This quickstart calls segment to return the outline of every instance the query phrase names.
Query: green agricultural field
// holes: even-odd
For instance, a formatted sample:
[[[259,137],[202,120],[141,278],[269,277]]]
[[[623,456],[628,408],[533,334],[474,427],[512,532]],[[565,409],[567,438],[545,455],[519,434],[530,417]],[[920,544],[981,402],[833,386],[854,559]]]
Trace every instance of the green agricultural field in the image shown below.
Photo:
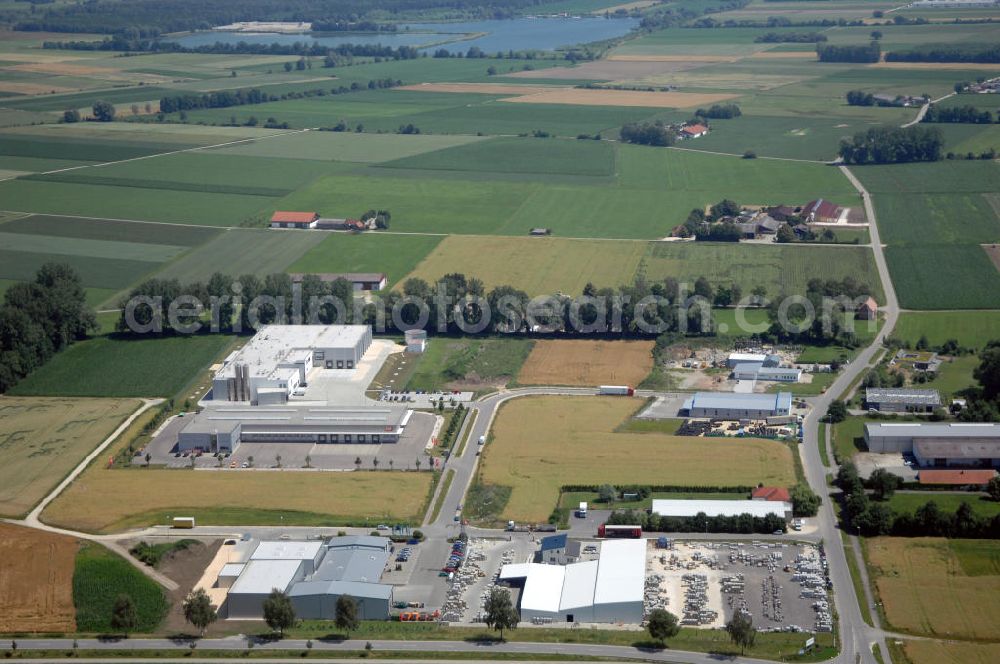
[[[955,339],[963,347],[982,349],[989,341],[1000,340],[1000,311],[981,311],[943,312],[905,312],[901,314],[892,335],[914,345],[924,335],[932,346],[940,345],[950,339]]]
[[[851,170],[872,194],[885,193],[895,194],[910,193],[928,194],[933,193],[945,193],[949,194],[995,192],[1000,178],[1000,164],[989,161],[974,161],[956,160],[956,161],[870,166],[852,166]]]
[[[127,594],[135,603],[138,622],[135,632],[150,632],[155,630],[167,614],[169,605],[162,588],[156,583],[119,556],[97,543],[84,543],[77,553],[73,581],[73,597],[76,608],[77,631],[107,634],[116,632],[111,628],[110,621],[115,600],[121,594]]]
[[[559,292],[575,295],[582,293],[585,285],[590,282],[599,287],[616,287],[633,283],[636,271],[646,251],[646,243],[633,241],[577,240],[531,237],[511,238],[455,236],[446,237],[408,276],[433,283],[446,274],[458,272],[482,280],[487,289],[502,285],[508,285],[533,295],[551,295]]]
[[[162,262],[170,260],[188,249],[188,247],[163,244],[151,244],[110,240],[97,240],[30,234],[0,232],[0,243],[10,252],[41,253],[45,252],[58,255],[65,255],[104,259],[113,259],[142,262]]]
[[[976,494],[970,494],[966,495],[949,493],[927,492],[915,493],[902,493],[896,492],[889,501],[889,506],[896,511],[902,513],[914,513],[921,506],[930,501],[935,502],[941,511],[947,513],[953,513],[963,502],[969,504],[975,513],[983,517],[992,518],[1000,513],[1000,504],[984,495]]]
[[[490,140],[446,149],[383,163],[382,168],[397,168],[421,170],[436,170],[465,172],[474,171],[508,173],[526,173],[595,176],[609,176],[614,174],[616,157],[613,144],[601,141],[563,140],[547,140],[532,138],[498,138]]]
[[[0,134],[0,158],[13,157],[25,157],[100,162],[107,162],[135,158],[166,151],[170,148],[160,144],[134,140],[120,140],[113,142],[76,136],[58,135],[51,131],[48,135],[6,132]]]
[[[156,99],[170,93],[170,89],[151,86],[144,86],[110,90],[92,91],[69,94],[41,95],[4,101],[4,105],[9,108],[32,111],[62,111],[66,109],[88,107],[98,100],[108,101],[116,105],[127,104],[134,102],[143,102]]]
[[[314,245],[296,261],[287,267],[288,272],[336,273],[341,272],[381,272],[386,273],[390,287],[399,282],[416,267],[418,263],[436,248],[443,237],[430,235],[409,235],[385,233],[346,234],[342,233],[327,233],[319,244]]]
[[[886,248],[886,257],[901,306],[907,309],[987,309],[1000,308],[1000,274],[983,249],[977,245],[921,245],[917,246],[890,246]]]
[[[210,226],[237,225],[244,222],[261,223],[262,217],[268,216],[273,208],[269,203],[275,199],[259,196],[207,192],[60,182],[45,182],[19,179],[0,182],[0,198],[7,208],[27,212],[58,215],[79,215],[88,217],[187,223]]]
[[[688,282],[691,289],[696,279],[703,276],[714,285],[740,284],[745,294],[757,286],[765,286],[772,297],[782,294],[805,294],[807,282],[812,278],[841,279],[850,276],[862,283],[869,285],[876,299],[881,301],[882,291],[870,249],[862,247],[818,245],[759,245],[728,243],[685,242],[681,243],[652,243],[643,261],[641,269],[647,280],[654,281],[670,277]]]
[[[965,355],[953,359],[942,364],[937,376],[929,386],[939,390],[945,398],[949,396],[956,396],[960,392],[978,384],[973,375],[974,370],[979,366],[981,360],[975,355]]]
[[[223,272],[234,277],[250,273],[260,276],[285,271],[290,265],[329,237],[328,233],[312,231],[259,229],[230,229],[167,265],[155,275],[159,278],[175,278],[185,283],[208,280],[214,272]]]
[[[226,154],[244,157],[272,157],[292,159],[311,159],[323,161],[333,161],[375,163],[407,158],[429,152],[473,143],[483,139],[473,136],[407,135],[389,134],[362,134],[342,132],[310,132],[290,134],[275,139],[261,140],[212,150],[212,154]]]
[[[173,397],[194,379],[198,373],[218,358],[233,341],[233,337],[219,334],[192,335],[133,339],[110,336],[97,337],[76,343],[58,354],[18,384],[9,394],[20,396],[62,396]]]
[[[67,263],[77,271],[86,287],[116,290],[124,288],[156,270],[160,266],[160,262],[132,260],[54,253],[26,252],[0,249],[0,279],[21,281],[33,279],[35,273],[40,266],[48,262],[58,262]]]
[[[862,119],[851,119],[839,117],[809,118],[797,118],[743,115],[735,120],[713,120],[711,132],[706,136],[684,142],[682,147],[699,150],[714,151],[740,155],[749,150],[761,157],[776,157],[831,162],[837,155],[837,150],[841,139],[849,138],[854,134],[868,129],[871,123]]]
[[[0,233],[32,234],[89,240],[110,240],[125,243],[196,246],[214,238],[220,231],[216,229],[203,227],[154,224],[126,221],[103,220],[73,217],[61,217],[45,215],[31,215],[0,223]]]
[[[404,388],[411,390],[469,389],[476,390],[490,390],[507,385],[516,376],[535,343],[527,339],[511,337],[454,339],[445,337],[436,337],[429,340],[426,351],[416,359],[417,365]]]
[[[883,241],[890,246],[953,245],[975,245],[1000,241],[1000,217],[985,195],[976,193],[893,194],[881,193],[875,196],[876,212]]]

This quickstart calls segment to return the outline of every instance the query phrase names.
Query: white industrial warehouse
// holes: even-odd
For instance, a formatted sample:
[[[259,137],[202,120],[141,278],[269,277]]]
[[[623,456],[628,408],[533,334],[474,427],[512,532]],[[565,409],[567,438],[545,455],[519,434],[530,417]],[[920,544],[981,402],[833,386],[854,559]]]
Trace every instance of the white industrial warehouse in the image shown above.
[[[260,329],[248,343],[225,359],[213,378],[212,401],[248,402],[254,405],[280,404],[286,402],[300,385],[304,385],[310,368],[321,367],[328,369],[354,369],[372,344],[372,327],[365,325],[267,325]]]
[[[953,466],[1000,467],[1000,423],[866,423],[863,435],[870,452],[912,454],[920,466]]]
[[[306,619],[331,619],[335,617],[335,604],[340,595],[349,595],[357,601],[361,619],[387,619],[392,601],[393,586],[379,583],[389,557],[390,542],[388,538],[365,536],[344,536],[321,541],[244,541],[231,547],[228,562],[221,568],[214,588],[226,589],[222,612],[230,619],[261,619],[263,600],[275,589],[288,593],[298,618]]]
[[[721,500],[653,499],[651,513],[661,516],[674,517],[694,517],[701,513],[709,517],[734,517],[746,514],[761,518],[771,515],[775,515],[786,520],[792,517],[792,503],[783,501],[753,500]]]
[[[707,418],[729,420],[756,419],[765,419],[769,417],[790,415],[792,406],[792,395],[788,392],[781,392],[774,394],[757,394],[698,392],[686,400],[682,407],[682,413],[693,418]]]
[[[506,565],[501,569],[499,580],[514,585],[524,585],[520,597],[520,612],[522,621],[532,621],[538,619],[563,622],[602,623],[640,623],[643,617],[646,553],[646,540],[631,540],[603,541],[598,559],[566,565],[527,563]]]

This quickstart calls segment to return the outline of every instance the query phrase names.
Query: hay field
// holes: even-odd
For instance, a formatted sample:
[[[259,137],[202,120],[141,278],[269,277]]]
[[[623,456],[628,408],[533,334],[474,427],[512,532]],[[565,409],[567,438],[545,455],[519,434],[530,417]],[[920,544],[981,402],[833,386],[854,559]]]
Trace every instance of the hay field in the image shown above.
[[[107,532],[165,522],[169,515],[181,513],[196,517],[202,524],[267,524],[279,522],[278,515],[287,515],[283,522],[296,523],[296,513],[306,513],[313,522],[320,514],[324,523],[332,525],[343,521],[365,519],[418,520],[432,477],[428,472],[327,472],[251,470],[202,471],[153,469],[108,470],[99,462],[89,468],[42,513],[43,522],[90,532]]]
[[[1000,644],[929,640],[909,640],[904,643],[903,649],[910,664],[994,664],[1000,660]]]
[[[711,93],[653,92],[626,90],[612,90],[577,88],[562,89],[503,99],[500,101],[515,103],[550,104],[655,108],[694,108],[735,98],[739,95]]]
[[[753,439],[712,439],[673,436],[660,433],[616,433],[614,429],[632,415],[643,402],[637,398],[589,397],[524,397],[505,403],[498,415],[480,467],[481,478],[485,483],[510,486],[514,489],[501,517],[521,521],[544,521],[556,504],[560,486],[568,484],[637,483],[689,485],[754,485],[758,483],[788,485],[794,482],[791,452],[785,445],[773,441]]]
[[[998,639],[1000,632],[995,616],[1000,615],[1000,577],[990,565],[983,563],[983,559],[1000,555],[1000,544],[993,542],[961,540],[947,540],[943,538],[896,538],[880,537],[866,542],[869,563],[888,621],[894,629],[931,636],[975,639]],[[993,572],[973,575],[968,572]]]
[[[518,383],[526,385],[549,385],[594,386],[605,384],[623,384],[635,386],[646,378],[653,366],[652,355],[653,341],[551,340],[541,340],[536,342],[518,376]]]
[[[0,402],[0,515],[14,517],[24,515],[53,488],[90,452],[138,407],[138,402],[130,399],[76,399],[33,397],[1,397]]]
[[[72,587],[75,557],[78,547],[77,541],[71,538],[3,523],[0,523],[0,633],[21,632],[72,632],[76,629]]]
[[[646,250],[646,243],[626,240],[616,241],[564,239],[560,238],[464,236],[447,236],[406,278],[421,278],[431,283],[450,273],[458,272],[481,279],[488,290],[498,285],[510,285],[533,296],[560,293],[579,295],[589,281],[599,287],[613,287],[632,283],[637,268]]]

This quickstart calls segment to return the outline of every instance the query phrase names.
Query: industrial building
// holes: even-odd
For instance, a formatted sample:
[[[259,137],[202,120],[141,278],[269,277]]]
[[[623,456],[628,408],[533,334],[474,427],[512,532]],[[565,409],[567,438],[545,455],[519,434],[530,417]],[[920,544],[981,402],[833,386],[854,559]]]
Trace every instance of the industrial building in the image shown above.
[[[372,343],[372,329],[366,325],[267,325],[260,329],[250,341],[225,359],[221,368],[215,373],[211,395],[213,401],[247,402],[257,405],[284,403],[297,388],[306,384],[307,374],[312,367],[323,367],[327,369],[354,369]]]
[[[781,363],[781,356],[774,354],[739,352],[734,352],[727,355],[726,366],[731,369],[735,369],[738,365],[746,363],[758,363],[765,367],[778,367]]]
[[[653,499],[651,513],[661,516],[685,518],[696,516],[701,513],[708,517],[735,517],[745,514],[761,518],[771,515],[776,515],[786,520],[792,517],[792,504],[786,501],[764,500],[704,500],[672,499]]]
[[[578,562],[581,556],[581,542],[577,540],[570,540],[566,533],[544,537],[541,540],[536,562],[559,565],[565,565]]]
[[[989,468],[1000,466],[1000,423],[865,423],[864,437],[870,452],[912,454],[920,466],[943,467],[956,466]]]
[[[757,394],[697,392],[683,403],[682,410],[688,417],[730,420],[755,419],[761,420],[771,417],[791,414],[792,400],[792,393],[782,392],[774,394]]]
[[[761,362],[744,362],[734,366],[732,374],[733,378],[740,380],[758,380],[780,382],[798,382],[801,378],[802,370],[797,368],[777,367],[767,367]]]
[[[646,562],[646,540],[610,540],[602,543],[598,559],[565,565],[526,563],[506,565],[500,570],[499,581],[523,587],[520,597],[520,614],[523,621],[548,621],[590,623],[640,623],[643,618],[643,608]]]
[[[276,442],[326,444],[382,444],[398,442],[414,411],[402,406],[381,405],[369,407],[344,408],[301,406],[257,406],[235,405],[227,407],[208,407],[191,417],[178,435],[177,450],[182,451],[197,449],[207,452],[235,451],[242,442]]]
[[[897,388],[867,388],[865,394],[865,402],[868,408],[884,412],[891,412],[902,413],[906,412],[919,413],[929,413],[942,406],[939,391],[932,389]]]
[[[392,585],[379,583],[389,558],[390,539],[380,537],[362,536],[332,538],[325,541],[252,541],[236,543],[230,555],[230,561],[221,568],[216,584],[216,588],[228,588],[223,608],[224,615],[231,619],[261,619],[263,602],[274,588],[289,594],[298,619],[334,619],[336,600],[342,595],[349,595],[357,601],[360,619],[387,619],[392,601]]]

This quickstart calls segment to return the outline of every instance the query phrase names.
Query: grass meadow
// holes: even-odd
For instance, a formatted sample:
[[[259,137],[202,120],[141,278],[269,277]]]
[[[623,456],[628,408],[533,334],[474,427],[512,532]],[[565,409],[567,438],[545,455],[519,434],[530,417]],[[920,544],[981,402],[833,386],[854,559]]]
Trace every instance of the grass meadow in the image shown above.
[[[233,343],[234,337],[220,334],[159,337],[132,339],[113,336],[94,337],[74,344],[54,357],[15,386],[9,393],[17,396],[108,397],[174,397],[202,370],[218,358]]]
[[[1000,544],[981,540],[969,541],[938,538],[881,538],[866,540],[867,558],[887,621],[892,629],[921,635],[963,639],[994,640],[999,636],[994,617],[1000,609],[1000,572],[996,566]]]
[[[279,138],[251,142],[211,150],[212,154],[223,154],[244,157],[258,157],[368,163],[377,163],[409,158],[426,153],[474,143],[484,139],[473,136],[433,135],[363,134],[340,132],[310,132],[289,134]]]
[[[966,311],[959,314],[952,312],[905,312],[901,314],[892,335],[915,345],[921,336],[926,336],[931,345],[940,345],[950,339],[956,339],[962,347],[982,349],[989,341],[1000,340],[1000,311]]]
[[[790,449],[783,444],[759,439],[709,439],[653,433],[617,433],[613,430],[630,417],[641,405],[641,400],[613,397],[523,397],[505,404],[499,413],[479,471],[483,483],[513,486],[513,491],[501,518],[528,522],[544,521],[557,503],[560,487],[567,484],[600,484],[755,485],[759,482],[784,486],[795,482]],[[636,466],[635,459],[645,460]]]
[[[194,517],[202,525],[267,525],[287,522],[308,525],[334,525],[371,519],[372,523],[385,522],[419,521],[432,478],[431,472],[378,472],[210,471],[155,469],[106,469],[99,463],[90,467],[44,511],[43,520],[48,523],[90,532],[111,532],[133,527],[166,523],[170,516],[180,513]]]
[[[581,294],[588,281],[599,287],[614,287],[632,283],[637,269],[646,250],[646,243],[633,241],[613,241],[526,237],[516,238],[454,235],[445,238],[423,259],[407,277],[420,278],[432,283],[446,274],[458,272],[481,279],[488,289],[501,285],[508,285],[533,295],[548,295],[560,292],[573,295]]]
[[[135,604],[138,623],[135,632],[151,632],[157,629],[170,607],[163,589],[156,583],[119,556],[97,543],[88,542],[82,545],[76,557],[73,579],[73,599],[76,609],[77,630],[81,632],[114,633],[110,621],[115,599],[121,594],[128,594]]]
[[[434,337],[429,340],[425,352],[415,359],[415,367],[411,370],[404,389],[432,391],[444,389],[455,389],[488,390],[506,385],[516,376],[531,351],[534,342],[528,339],[511,337],[481,338],[462,338]]]
[[[138,402],[131,400],[105,399],[77,399],[9,396],[0,399],[0,514],[7,517],[21,518],[52,489],[88,454],[137,408]]]
[[[413,271],[417,264],[436,248],[442,240],[442,236],[371,233],[362,234],[328,233],[319,243],[312,246],[297,260],[286,267],[289,272],[334,272],[384,272],[387,276],[389,285],[393,286]]]
[[[783,294],[804,294],[809,280],[813,278],[830,279],[842,279],[849,276],[870,286],[877,300],[882,300],[882,291],[870,249],[864,247],[808,245],[758,245],[727,243],[685,242],[681,243],[652,243],[640,268],[647,280],[654,281],[670,277],[689,282],[692,288],[695,280],[703,275],[714,285],[740,284],[745,294],[758,285],[766,287],[771,297]]]

